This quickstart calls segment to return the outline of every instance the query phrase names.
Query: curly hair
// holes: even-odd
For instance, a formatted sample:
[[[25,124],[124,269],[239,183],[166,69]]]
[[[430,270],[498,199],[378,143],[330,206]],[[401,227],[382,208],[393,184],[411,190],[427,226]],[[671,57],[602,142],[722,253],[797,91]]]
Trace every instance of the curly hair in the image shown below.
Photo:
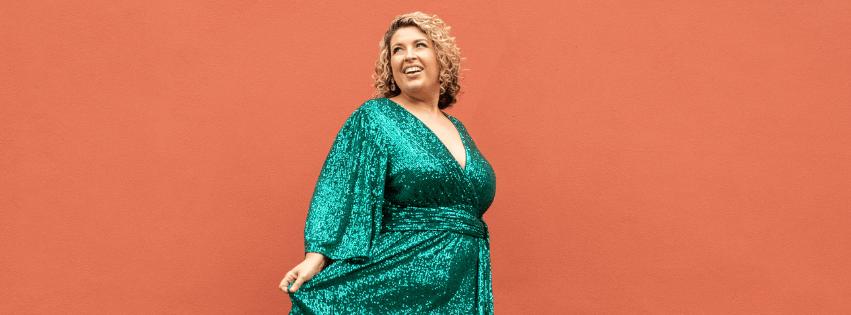
[[[455,38],[449,36],[450,27],[435,15],[430,15],[420,12],[415,12],[396,16],[389,29],[384,35],[380,43],[380,55],[375,64],[374,85],[377,89],[373,97],[394,97],[401,93],[400,88],[393,91],[388,88],[392,79],[392,71],[390,61],[390,40],[397,30],[404,27],[417,27],[433,41],[437,59],[440,66],[439,82],[444,91],[440,95],[438,105],[439,109],[444,109],[452,106],[457,101],[456,97],[460,90],[459,80],[461,58],[460,51],[455,42]]]

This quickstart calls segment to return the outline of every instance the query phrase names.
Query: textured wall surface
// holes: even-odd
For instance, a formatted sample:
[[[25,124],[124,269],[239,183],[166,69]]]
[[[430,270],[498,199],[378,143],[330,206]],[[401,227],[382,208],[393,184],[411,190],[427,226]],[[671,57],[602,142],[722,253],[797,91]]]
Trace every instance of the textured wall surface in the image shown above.
[[[438,15],[450,25],[465,58],[464,92],[455,108],[446,111],[463,122],[497,172],[497,199],[485,217],[491,229],[496,314],[851,314],[851,28],[851,2],[845,1],[465,1],[432,1],[420,7],[389,1],[356,4],[352,1],[109,1],[1,1],[0,6],[0,314],[281,314],[289,309],[289,298],[276,287],[286,272],[302,259],[302,229],[312,189],[335,134],[352,111],[371,96],[372,73],[381,36],[395,15],[419,10]]]

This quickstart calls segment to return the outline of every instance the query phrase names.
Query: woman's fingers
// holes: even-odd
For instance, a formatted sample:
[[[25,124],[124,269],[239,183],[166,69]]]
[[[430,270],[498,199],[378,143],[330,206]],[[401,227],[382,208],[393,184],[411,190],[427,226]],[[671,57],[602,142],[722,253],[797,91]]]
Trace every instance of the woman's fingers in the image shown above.
[[[297,276],[296,276],[294,271],[289,271],[286,275],[279,286],[279,287],[282,291],[286,291],[289,284],[294,282],[296,280]]]
[[[290,292],[294,293],[295,292],[299,289],[302,284],[306,281],[305,277],[298,277],[292,285],[290,289]]]
[[[282,281],[279,287],[281,290],[293,293],[300,289],[301,285],[305,282],[310,280],[317,273],[317,261],[314,261],[309,262],[306,260],[287,273],[285,277]],[[323,261],[318,261],[321,265]],[[287,290],[288,286],[290,290]]]

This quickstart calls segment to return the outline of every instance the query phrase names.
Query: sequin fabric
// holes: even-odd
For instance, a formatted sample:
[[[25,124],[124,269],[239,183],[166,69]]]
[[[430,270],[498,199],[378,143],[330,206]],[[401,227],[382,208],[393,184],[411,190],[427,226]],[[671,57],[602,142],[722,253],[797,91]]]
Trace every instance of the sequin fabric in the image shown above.
[[[386,98],[368,100],[354,111],[338,133],[321,171],[311,202],[305,227],[305,251],[322,253],[335,261],[290,295],[293,314],[493,314],[493,301],[488,229],[481,217],[493,202],[496,182],[493,169],[478,149],[462,123],[454,117],[444,114],[456,127],[465,146],[466,160],[464,169],[439,139],[424,123],[400,105]]]

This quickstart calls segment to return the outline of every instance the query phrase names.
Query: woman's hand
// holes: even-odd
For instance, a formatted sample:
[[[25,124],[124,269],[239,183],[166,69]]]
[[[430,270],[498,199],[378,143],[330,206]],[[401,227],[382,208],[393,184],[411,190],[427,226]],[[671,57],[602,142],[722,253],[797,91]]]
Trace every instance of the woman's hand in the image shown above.
[[[311,279],[329,264],[330,260],[322,254],[313,252],[307,252],[305,258],[306,259],[288,272],[279,286],[281,290],[286,292],[290,283],[294,283],[290,289],[290,292],[295,293],[303,283]]]

